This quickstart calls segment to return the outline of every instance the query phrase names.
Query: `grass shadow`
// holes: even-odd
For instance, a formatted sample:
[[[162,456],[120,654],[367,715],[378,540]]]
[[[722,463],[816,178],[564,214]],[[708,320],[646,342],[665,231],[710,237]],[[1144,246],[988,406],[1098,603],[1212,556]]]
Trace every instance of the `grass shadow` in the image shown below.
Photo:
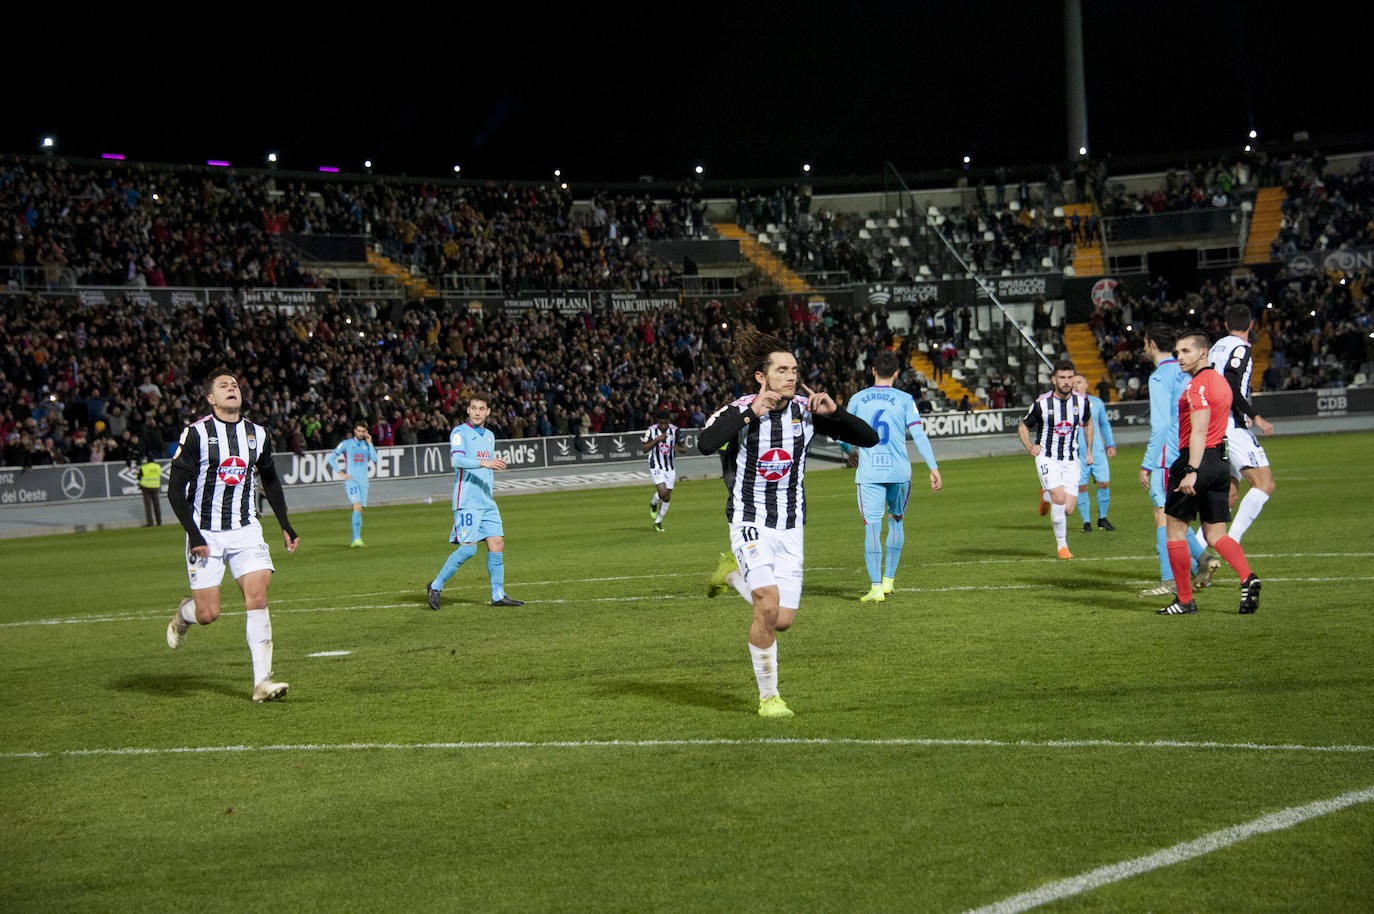
[[[157,675],[145,674],[126,675],[112,680],[111,687],[120,690],[134,690],[147,695],[169,697],[186,697],[193,693],[206,692],[240,698],[247,693],[243,686],[231,686],[222,680],[191,674],[166,673]]]
[[[738,695],[714,690],[697,684],[622,680],[599,687],[596,691],[606,698],[617,700],[628,696],[646,698],[657,702],[731,712],[739,712],[743,705]]]

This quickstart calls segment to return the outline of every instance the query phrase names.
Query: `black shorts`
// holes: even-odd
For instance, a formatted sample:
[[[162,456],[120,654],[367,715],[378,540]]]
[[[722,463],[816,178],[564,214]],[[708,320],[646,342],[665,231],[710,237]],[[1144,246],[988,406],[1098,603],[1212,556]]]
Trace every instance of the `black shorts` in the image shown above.
[[[1166,482],[1166,502],[1164,508],[1166,516],[1191,523],[1198,516],[1204,524],[1227,524],[1230,519],[1229,505],[1230,467],[1218,448],[1207,448],[1204,452],[1194,488],[1197,495],[1188,495],[1177,490],[1178,483],[1183,477],[1183,467],[1187,465],[1187,453],[1180,456],[1169,469]]]

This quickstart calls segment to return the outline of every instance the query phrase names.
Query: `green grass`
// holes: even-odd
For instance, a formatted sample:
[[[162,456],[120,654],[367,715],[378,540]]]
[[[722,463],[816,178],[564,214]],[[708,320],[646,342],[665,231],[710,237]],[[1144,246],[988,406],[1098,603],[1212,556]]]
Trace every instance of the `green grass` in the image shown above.
[[[467,911],[963,911],[1276,812],[1374,785],[1374,637],[1370,632],[1373,483],[1364,471],[1374,434],[1266,441],[1280,489],[1244,541],[1265,584],[1259,614],[1238,616],[1236,577],[1224,566],[1194,617],[1162,618],[1135,591],[1158,577],[1147,497],[1135,484],[1136,448],[1114,460],[1113,533],[1070,534],[1077,560],[1055,561],[1048,519],[1038,517],[1029,458],[946,462],[944,492],[913,491],[898,595],[877,606],[856,601],[867,587],[851,473],[813,474],[805,592],[795,628],[780,637],[781,690],[798,717],[786,722],[761,721],[745,642],[750,610],[732,593],[707,601],[703,587],[726,538],[719,481],[679,484],[663,537],[650,531],[647,486],[504,497],[508,592],[530,604],[514,610],[490,608],[482,555],[459,570],[437,614],[424,609],[424,584],[447,555],[445,505],[373,508],[365,516],[366,550],[350,550],[347,510],[299,514],[302,549],[288,557],[267,521],[279,573],[271,589],[277,676],[292,683],[285,703],[253,705],[241,606],[225,586],[225,616],[171,652],[163,628],[185,586],[177,532],[164,528],[0,541],[0,784],[0,910]],[[1054,910],[1357,911],[1374,897],[1374,804],[1364,803],[1058,902]]]

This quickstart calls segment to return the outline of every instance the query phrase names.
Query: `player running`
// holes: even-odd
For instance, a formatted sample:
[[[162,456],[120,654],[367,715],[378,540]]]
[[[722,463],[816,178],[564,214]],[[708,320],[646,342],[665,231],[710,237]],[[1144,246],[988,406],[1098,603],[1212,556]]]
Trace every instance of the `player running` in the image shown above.
[[[1081,473],[1078,454],[1079,428],[1084,430],[1084,463],[1091,466],[1094,434],[1088,400],[1073,391],[1074,364],[1062,358],[1055,365],[1052,390],[1038,397],[1018,425],[1018,435],[1024,448],[1034,457],[1042,488],[1050,494],[1052,527],[1059,559],[1073,559],[1067,544],[1067,506],[1077,489]]]
[[[670,413],[666,410],[659,410],[656,415],[657,423],[648,428],[642,437],[642,453],[647,453],[651,476],[656,488],[650,503],[651,516],[657,533],[664,533],[663,520],[667,512],[675,483],[675,458],[677,453],[685,452],[686,448],[678,443],[679,429],[670,422]]]
[[[866,448],[878,443],[878,435],[871,427],[839,406],[830,395],[800,385],[806,396],[798,396],[798,361],[781,340],[753,329],[740,329],[734,341],[737,362],[759,386],[758,393],[741,397],[715,411],[698,438],[698,450],[705,456],[728,444],[729,464],[726,510],[733,556],[724,556],[711,581],[710,597],[731,585],[754,609],[748,640],[759,696],[758,715],[769,718],[788,718],[794,715],[779,695],[776,633],[790,628],[798,610],[803,582],[803,534],[807,508],[804,485],[807,452],[816,432]]]
[[[427,605],[432,611],[440,609],[440,596],[445,585],[463,563],[476,554],[478,542],[486,542],[492,606],[522,606],[525,602],[512,599],[504,591],[504,544],[502,520],[492,492],[493,470],[507,470],[506,461],[494,456],[494,434],[483,426],[491,412],[492,394],[481,392],[471,395],[467,408],[468,421],[454,428],[450,436],[451,463],[456,472],[452,501],[454,521],[448,540],[459,546],[447,558],[435,579],[427,584]]]

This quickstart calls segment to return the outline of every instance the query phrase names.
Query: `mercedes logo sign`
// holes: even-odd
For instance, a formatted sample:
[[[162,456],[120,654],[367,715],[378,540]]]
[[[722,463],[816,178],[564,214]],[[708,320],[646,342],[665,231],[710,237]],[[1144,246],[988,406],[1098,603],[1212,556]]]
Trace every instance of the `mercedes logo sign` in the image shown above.
[[[86,486],[84,475],[81,470],[71,466],[63,472],[61,479],[61,488],[65,497],[73,500],[81,498],[84,494]]]

